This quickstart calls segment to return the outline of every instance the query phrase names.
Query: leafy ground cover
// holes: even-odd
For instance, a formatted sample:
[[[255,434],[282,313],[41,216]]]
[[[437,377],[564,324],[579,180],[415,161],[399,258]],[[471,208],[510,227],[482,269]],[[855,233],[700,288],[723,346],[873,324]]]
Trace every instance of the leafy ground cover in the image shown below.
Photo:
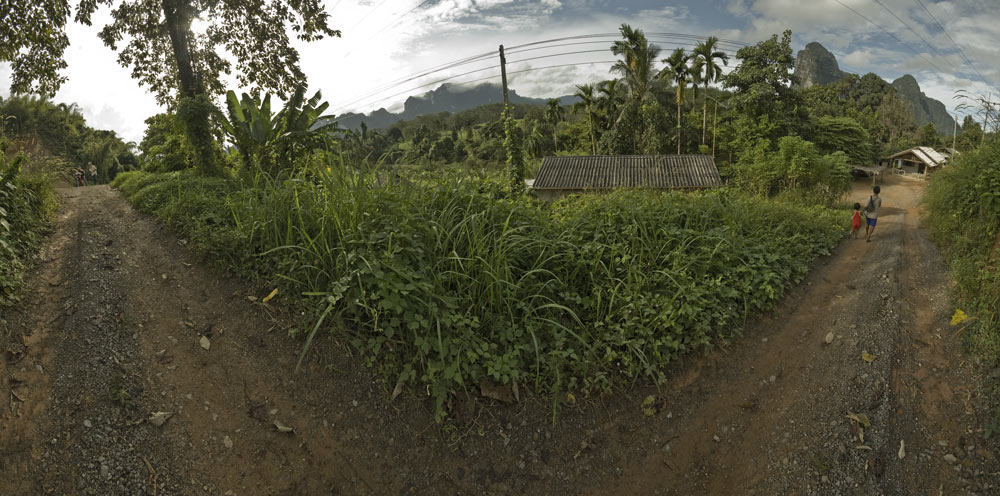
[[[739,333],[747,314],[770,307],[788,286],[801,279],[816,256],[827,253],[845,233],[848,215],[841,210],[765,199],[727,190],[688,194],[629,191],[543,202],[527,197],[508,197],[497,180],[449,175],[402,177],[324,168],[278,182],[264,179],[245,188],[233,180],[207,178],[184,172],[161,174],[134,172],[120,175],[114,183],[140,210],[166,221],[212,257],[247,276],[275,285],[290,304],[309,308],[314,324],[304,331],[307,346],[318,332],[343,333],[388,380],[426,388],[435,399],[438,415],[446,415],[451,394],[479,388],[482,381],[540,393],[604,391],[626,380],[663,380],[663,367],[683,354],[723,343]]]
[[[956,162],[933,176],[925,199],[929,212],[926,223],[948,259],[958,286],[957,300],[962,314],[957,314],[953,323],[962,327],[967,344],[983,359],[987,387],[992,394],[994,417],[992,431],[1000,430],[1000,268],[997,263],[1000,258],[1000,142],[994,140],[983,147],[958,156]]]
[[[50,216],[56,205],[55,195],[47,178],[27,176],[20,171],[28,157],[20,153],[8,160],[6,156],[6,140],[0,146],[0,210],[0,309],[15,303],[23,286],[23,281],[29,256],[40,242]]]

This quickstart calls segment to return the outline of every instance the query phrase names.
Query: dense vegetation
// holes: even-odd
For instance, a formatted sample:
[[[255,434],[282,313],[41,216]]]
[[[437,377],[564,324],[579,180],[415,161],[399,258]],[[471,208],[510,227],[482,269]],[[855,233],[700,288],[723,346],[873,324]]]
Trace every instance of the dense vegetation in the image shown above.
[[[305,171],[290,181],[266,181],[257,188],[243,188],[238,181],[204,178],[186,172],[167,174],[125,173],[114,182],[140,209],[165,220],[207,252],[247,275],[280,287],[280,294],[304,296],[313,318],[330,323],[320,330],[345,334],[374,366],[396,381],[428,386],[442,414],[450,393],[475,388],[483,378],[544,393],[561,390],[604,391],[626,378],[662,379],[663,366],[682,354],[723,342],[738,333],[747,314],[771,306],[787,286],[801,279],[813,257],[824,253],[843,236],[845,214],[820,206],[806,207],[725,191],[689,194],[636,191],[566,199],[550,205],[526,196],[510,197],[494,178],[415,175],[388,182],[380,171],[358,172],[340,167]]]
[[[30,176],[22,173],[22,168],[29,159],[24,153],[14,153],[11,159],[6,158],[10,143],[6,138],[0,137],[0,310],[16,302],[23,286],[23,280],[30,256],[38,246],[48,220],[56,205],[54,194],[47,178],[43,176]]]
[[[954,164],[937,173],[932,179],[926,198],[929,214],[925,219],[938,243],[943,247],[958,285],[958,307],[971,318],[963,323],[959,317],[955,323],[962,326],[964,339],[982,359],[988,386],[991,390],[995,417],[990,430],[995,433],[1000,429],[1000,263],[1000,146],[1000,142],[994,139],[981,148],[961,155]]]
[[[53,103],[45,99],[21,96],[16,96],[8,99],[0,99],[0,116],[3,120],[2,134],[9,137],[12,142],[11,151],[23,149],[32,159],[22,163],[27,172],[37,175],[42,173],[68,177],[70,169],[77,167],[85,168],[89,162],[97,166],[99,182],[108,182],[120,171],[135,169],[139,164],[134,144],[125,142],[113,131],[93,129],[88,125],[76,104]]]

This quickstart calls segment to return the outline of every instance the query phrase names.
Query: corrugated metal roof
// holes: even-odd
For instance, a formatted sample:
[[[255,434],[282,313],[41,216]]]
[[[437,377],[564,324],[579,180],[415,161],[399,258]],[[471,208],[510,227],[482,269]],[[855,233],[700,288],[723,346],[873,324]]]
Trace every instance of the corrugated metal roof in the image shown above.
[[[622,155],[618,156],[565,156],[545,158],[534,182],[534,189],[579,190],[603,190],[621,188],[644,188],[663,189],[686,188],[704,188],[721,186],[722,182],[712,156],[706,155]]]
[[[894,159],[905,155],[912,154],[927,165],[933,167],[941,165],[946,162],[946,158],[938,152],[932,148],[920,146],[899,152],[890,156],[889,159]]]

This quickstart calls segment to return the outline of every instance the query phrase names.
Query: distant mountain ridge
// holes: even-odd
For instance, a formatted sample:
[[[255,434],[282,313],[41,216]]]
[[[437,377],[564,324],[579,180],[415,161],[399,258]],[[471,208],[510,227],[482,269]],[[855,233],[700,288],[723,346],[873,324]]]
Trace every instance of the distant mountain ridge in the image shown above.
[[[400,113],[391,113],[383,107],[369,114],[347,113],[335,116],[341,128],[357,130],[364,121],[369,129],[380,129],[385,128],[399,121],[411,119],[421,115],[448,112],[454,113],[492,103],[500,103],[503,99],[501,85],[488,83],[468,88],[446,83],[433,90],[418,96],[409,96],[404,103],[404,110]],[[526,104],[545,105],[548,99],[519,96],[515,90],[508,90],[508,98],[511,104]],[[559,98],[561,105],[573,104],[578,99],[573,96],[563,96]]]
[[[943,103],[927,96],[922,92],[915,78],[911,75],[906,74],[890,83],[896,89],[899,96],[910,105],[915,117],[915,123],[918,127],[933,122],[938,132],[944,134],[950,134],[955,122]],[[835,56],[818,42],[811,42],[798,52],[796,61],[795,74],[799,79],[801,87],[806,88],[819,84],[828,84],[836,82],[850,74],[841,70],[838,65]]]

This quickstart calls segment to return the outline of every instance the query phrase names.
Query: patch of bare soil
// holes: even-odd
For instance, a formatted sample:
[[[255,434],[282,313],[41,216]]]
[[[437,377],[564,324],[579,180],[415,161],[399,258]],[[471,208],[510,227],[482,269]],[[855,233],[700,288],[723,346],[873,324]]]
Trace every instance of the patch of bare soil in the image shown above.
[[[730,348],[677,363],[667,384],[571,402],[561,397],[554,425],[551,399],[522,390],[521,403],[502,404],[479,398],[476,390],[454,396],[454,421],[437,426],[424,392],[410,390],[391,401],[392,386],[377,379],[339,338],[321,338],[300,373],[294,373],[300,342],[286,337],[294,319],[277,311],[284,294],[263,305],[266,292],[206,268],[181,240],[138,214],[106,186],[65,189],[57,230],[40,254],[26,301],[7,315],[7,350],[1,371],[10,400],[0,415],[0,494],[841,494],[992,494],[997,490],[997,463],[982,437],[974,380],[948,321],[948,275],[937,251],[920,229],[916,207],[924,183],[893,178],[884,188],[884,208],[873,242],[846,240],[769,316],[755,320]],[[173,414],[160,426],[148,421],[154,411]],[[639,404],[650,394],[657,397],[647,416]]]

